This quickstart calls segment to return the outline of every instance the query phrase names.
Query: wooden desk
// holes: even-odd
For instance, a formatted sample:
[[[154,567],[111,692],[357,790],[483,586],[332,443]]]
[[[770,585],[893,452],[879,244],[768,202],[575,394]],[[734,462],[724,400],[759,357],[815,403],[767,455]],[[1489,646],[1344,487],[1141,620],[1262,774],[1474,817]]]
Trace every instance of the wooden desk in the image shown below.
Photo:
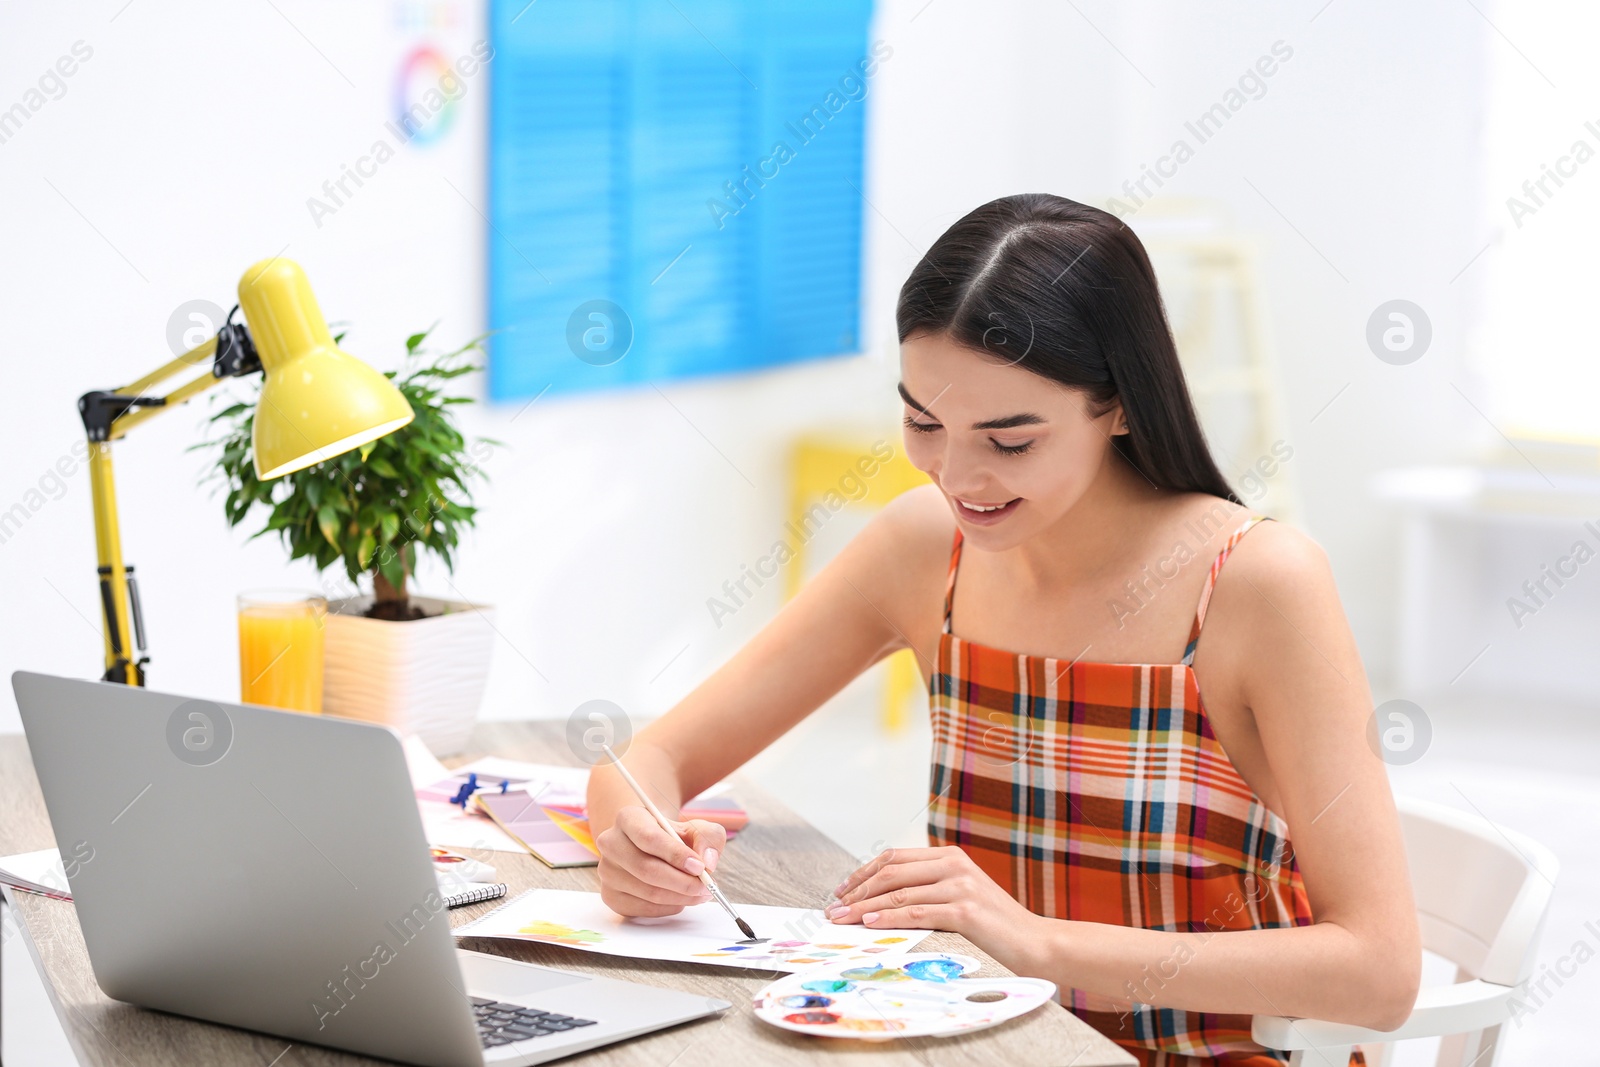
[[[472,939],[464,947],[557,967],[701,993],[733,1003],[724,1014],[582,1054],[584,1067],[686,1067],[699,1062],[747,1064],[872,1064],[876,1067],[924,1067],[1004,1063],[1091,1067],[1132,1064],[1135,1060],[1054,1003],[1004,1026],[964,1037],[871,1043],[808,1038],[761,1023],[752,1016],[751,999],[775,975],[587,954],[534,943]],[[62,1026],[82,1064],[109,1067],[175,1064],[342,1067],[385,1062],[129,1006],[106,998],[95,983],[73,905],[16,892],[15,915],[44,976]],[[855,865],[848,853],[749,781],[737,778],[737,794],[752,816],[751,826],[731,846],[717,876],[732,900],[816,907]],[[46,848],[55,844],[26,745],[20,736],[0,739],[0,856]],[[487,753],[539,762],[572,763],[560,723],[497,723],[480,725],[462,762]],[[531,857],[496,852],[492,861],[513,895],[531,887],[597,889],[595,869],[550,870]],[[926,949],[966,953],[985,962],[984,976],[1009,973],[959,935],[939,933],[923,942]],[[493,909],[494,902],[453,910],[452,925],[459,925]]]

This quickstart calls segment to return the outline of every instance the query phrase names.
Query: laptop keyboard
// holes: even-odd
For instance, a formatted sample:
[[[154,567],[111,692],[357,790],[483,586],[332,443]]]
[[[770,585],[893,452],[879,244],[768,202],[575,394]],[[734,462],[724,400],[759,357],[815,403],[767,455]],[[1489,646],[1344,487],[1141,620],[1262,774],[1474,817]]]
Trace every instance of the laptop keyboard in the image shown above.
[[[519,1005],[477,997],[470,997],[482,1047],[491,1048],[519,1041],[537,1038],[596,1024],[594,1020],[547,1012]]]

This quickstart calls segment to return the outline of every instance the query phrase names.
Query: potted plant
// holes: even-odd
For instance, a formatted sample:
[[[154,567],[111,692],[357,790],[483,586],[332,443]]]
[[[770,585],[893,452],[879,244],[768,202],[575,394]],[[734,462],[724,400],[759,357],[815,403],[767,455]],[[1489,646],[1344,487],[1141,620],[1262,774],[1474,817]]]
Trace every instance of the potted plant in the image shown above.
[[[326,627],[323,708],[326,713],[384,723],[420,737],[437,756],[460,752],[475,722],[487,676],[494,632],[488,606],[413,594],[409,587],[420,554],[431,553],[451,571],[461,531],[475,525],[470,483],[483,475],[479,464],[496,442],[481,437],[469,444],[456,427],[451,408],[473,399],[448,393],[450,381],[478,370],[483,337],[437,356],[424,348],[430,330],[409,336],[401,370],[386,372],[409,402],[415,419],[403,428],[342,455],[267,482],[257,479],[250,454],[254,403],[236,403],[210,416],[223,434],[201,446],[221,449],[215,473],[227,486],[225,513],[232,527],[261,510],[267,519],[251,538],[276,532],[290,551],[290,559],[311,558],[321,574],[342,564],[343,596],[330,596]],[[370,578],[372,593],[361,595],[362,578]]]

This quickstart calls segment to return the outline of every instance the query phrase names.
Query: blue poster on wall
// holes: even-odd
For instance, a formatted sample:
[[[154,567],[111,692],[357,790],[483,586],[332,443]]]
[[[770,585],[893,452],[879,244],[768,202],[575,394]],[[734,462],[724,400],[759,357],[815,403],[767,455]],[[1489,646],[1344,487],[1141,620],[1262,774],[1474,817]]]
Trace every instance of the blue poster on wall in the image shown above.
[[[871,0],[508,0],[491,0],[488,277],[491,398],[501,400],[750,370],[859,350],[864,132],[868,98],[889,46],[868,41]]]

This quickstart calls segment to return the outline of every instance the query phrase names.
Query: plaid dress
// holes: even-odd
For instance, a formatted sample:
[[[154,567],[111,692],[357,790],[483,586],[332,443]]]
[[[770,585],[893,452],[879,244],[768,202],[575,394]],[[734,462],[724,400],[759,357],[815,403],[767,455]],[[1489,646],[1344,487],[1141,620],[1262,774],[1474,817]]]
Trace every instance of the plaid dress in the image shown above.
[[[950,560],[943,629],[930,692],[933,742],[929,834],[932,845],[959,845],[992,879],[1033,912],[1049,917],[1193,933],[1309,925],[1313,918],[1282,819],[1267,809],[1234,768],[1213,734],[1190,666],[1216,578],[1231,549],[1260,518],[1252,518],[1230,536],[1209,570],[1181,664],[1080,663],[1017,654],[968,642],[951,633],[950,616],[963,539],[958,530]],[[1123,1002],[1065,989],[1062,1003],[1150,1067],[1193,1067],[1222,1061],[1242,1067],[1271,1067],[1289,1059],[1250,1040],[1250,1018],[1149,1006],[1185,960],[1177,952],[1129,982]]]

